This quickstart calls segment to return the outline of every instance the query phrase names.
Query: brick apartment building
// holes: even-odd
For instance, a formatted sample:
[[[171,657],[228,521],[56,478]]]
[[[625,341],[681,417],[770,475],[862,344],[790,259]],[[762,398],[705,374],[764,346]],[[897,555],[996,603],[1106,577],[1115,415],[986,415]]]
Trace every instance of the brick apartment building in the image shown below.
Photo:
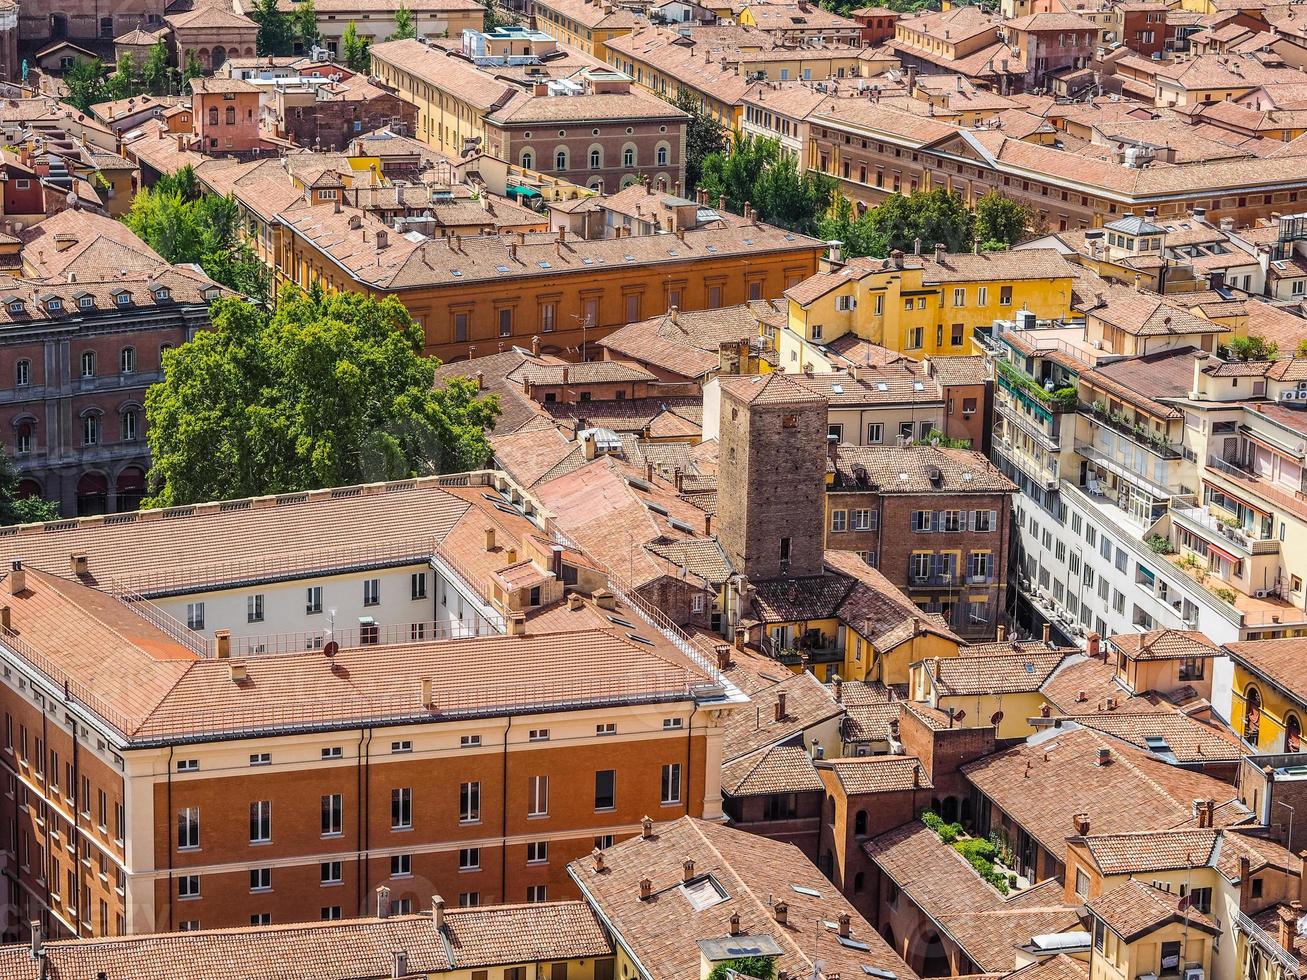
[[[370,82],[363,76],[353,76],[338,83],[328,84],[278,85],[274,91],[271,106],[279,136],[305,147],[319,147],[324,150],[343,150],[355,137],[381,129],[403,135],[415,131],[416,107],[385,88]]]
[[[142,500],[149,463],[144,406],[146,389],[161,379],[163,352],[183,343],[209,324],[209,304],[226,291],[194,268],[169,265],[116,220],[72,209],[57,214],[23,231],[24,278],[0,277],[0,321],[5,327],[0,346],[0,442],[22,474],[22,492],[58,501],[66,517],[134,510]]]
[[[114,522],[78,520],[54,535],[36,527],[8,538],[13,565],[0,582],[4,796],[0,796],[0,865],[10,894],[7,939],[37,918],[48,935],[93,936],[339,918],[365,914],[383,884],[398,914],[429,908],[433,893],[460,905],[547,901],[575,894],[565,863],[637,832],[644,815],[720,817],[720,708],[741,697],[682,637],[655,627],[653,614],[606,590],[606,576],[543,538],[536,505],[495,472],[481,473],[145,512]],[[325,528],[334,529],[332,548],[318,551]]]
[[[881,447],[839,445],[832,449],[835,475],[827,494],[827,547],[858,552],[926,611],[940,614],[954,632],[970,641],[992,639],[1003,619],[1006,591],[1011,499],[1018,489],[979,452],[927,446]]]

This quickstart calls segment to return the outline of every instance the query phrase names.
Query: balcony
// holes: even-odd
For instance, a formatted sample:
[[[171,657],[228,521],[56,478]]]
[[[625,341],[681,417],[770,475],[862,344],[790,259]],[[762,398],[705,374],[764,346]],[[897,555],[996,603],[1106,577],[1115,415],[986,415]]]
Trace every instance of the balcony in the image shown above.
[[[919,587],[950,587],[960,582],[960,577],[952,573],[933,573],[924,575],[909,574],[909,585]]]
[[[1052,415],[1074,411],[1078,403],[1076,388],[1072,385],[1050,391],[1037,381],[1003,360],[995,360],[998,389],[1008,391],[1021,403],[1036,409],[1036,414],[1047,413],[1051,419]]]
[[[1005,436],[995,442],[993,449],[995,460],[1001,467],[1005,459],[1011,469],[1018,470],[1036,484],[1049,491],[1056,490],[1059,483],[1059,468],[1055,457],[1043,462],[1024,451],[1019,445]]]
[[[1178,506],[1173,502],[1170,514],[1179,526],[1204,539],[1212,539],[1222,546],[1232,546],[1247,556],[1279,553],[1279,542],[1266,534],[1221,520],[1207,508]]]
[[[1143,426],[1134,424],[1120,413],[1111,413],[1101,402],[1091,405],[1080,402],[1076,412],[1092,424],[1125,436],[1134,444],[1166,460],[1178,460],[1183,457],[1179,446],[1170,442]]]
[[[1045,450],[1051,452],[1058,452],[1060,448],[1060,415],[1054,415],[1047,422],[1047,428],[1033,417],[1022,410],[1016,400],[1001,396],[995,402],[996,413],[1007,423],[1025,433]]]
[[[1273,482],[1239,465],[1216,456],[1209,456],[1207,463],[1207,476],[1214,472],[1244,493],[1253,495],[1271,506],[1259,508],[1268,511],[1283,509],[1307,521],[1307,494]]]

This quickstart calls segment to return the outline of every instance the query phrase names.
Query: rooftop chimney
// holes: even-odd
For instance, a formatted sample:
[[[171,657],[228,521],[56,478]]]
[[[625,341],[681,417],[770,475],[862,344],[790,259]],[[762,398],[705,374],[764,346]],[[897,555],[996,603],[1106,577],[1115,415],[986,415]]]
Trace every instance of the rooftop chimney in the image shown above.
[[[936,243],[934,246],[935,261],[943,263],[946,253],[946,246],[942,243]]]
[[[445,902],[441,895],[437,894],[432,896],[432,911],[433,925],[436,931],[439,932],[444,928],[444,922],[446,906]]]
[[[495,550],[496,543],[495,540],[495,528],[488,526],[484,530],[484,550],[488,552]]]
[[[7,633],[12,631],[11,607],[6,603],[0,606],[0,629]]]
[[[737,936],[741,934],[740,919],[738,912],[733,912],[729,921],[729,933],[733,936]]]
[[[1104,746],[1099,748],[1097,752],[1097,766],[1104,767],[1110,765],[1112,760],[1112,753],[1109,747]]]
[[[1090,828],[1090,822],[1088,813],[1082,812],[1073,815],[1073,825],[1075,832],[1078,836],[1088,836]]]
[[[786,709],[787,693],[783,691],[777,693],[775,708],[775,721],[780,722],[786,718]]]
[[[531,342],[531,352],[533,356],[539,356],[541,347],[540,339],[538,335],[533,335]]]
[[[18,595],[26,590],[26,574],[21,560],[14,560],[11,565],[11,570],[9,578],[10,592],[13,595]]]
[[[737,651],[744,651],[747,634],[746,628],[741,627],[737,627],[734,636],[734,646]]]
[[[778,925],[784,926],[787,924],[788,906],[784,901],[778,901],[773,908],[775,919]]]
[[[643,839],[651,839],[653,836],[653,820],[647,815],[642,818],[641,825],[641,835]]]
[[[695,862],[691,859],[686,859],[683,863],[683,881],[688,882],[694,878],[694,874]]]
[[[1050,645],[1051,631],[1051,624],[1045,623],[1042,628],[1042,641],[1046,646]]]
[[[851,916],[847,913],[842,913],[838,918],[839,937],[844,938],[849,938],[850,932]]]
[[[725,644],[720,644],[715,647],[717,669],[723,671],[729,669],[730,665],[730,646]]]
[[[230,658],[231,652],[231,638],[232,634],[230,629],[221,629],[215,631],[214,635],[215,651],[215,657],[219,659],[226,659]]]
[[[247,666],[242,662],[229,662],[229,676],[232,682],[239,684],[245,682],[248,677]]]
[[[843,693],[843,679],[839,674],[835,674],[833,680],[835,699],[837,703],[842,703]]]
[[[32,959],[39,959],[44,955],[43,946],[43,933],[42,924],[40,919],[33,919],[30,923],[30,932],[31,938],[30,955]]]
[[[1000,643],[1004,642],[1006,631],[1006,627],[1003,625],[997,625],[996,640]]]
[[[89,560],[87,554],[83,552],[73,553],[70,557],[70,563],[71,571],[74,576],[84,576],[89,574]]]
[[[1098,632],[1093,632],[1088,635],[1087,640],[1086,652],[1088,657],[1093,658],[1097,658],[1102,655],[1101,636]]]
[[[390,911],[390,889],[383,885],[377,887],[375,892],[376,898],[376,916],[380,919],[385,919],[389,917]]]
[[[640,891],[640,898],[643,900],[647,900],[651,897],[652,891],[652,883],[650,879],[644,876],[639,883]]]
[[[604,859],[603,852],[597,847],[592,850],[592,856],[594,864],[594,870],[597,872],[601,872],[605,870],[604,865]]]
[[[423,678],[421,682],[421,705],[428,708],[432,706],[434,702],[433,689],[433,682],[432,678]]]

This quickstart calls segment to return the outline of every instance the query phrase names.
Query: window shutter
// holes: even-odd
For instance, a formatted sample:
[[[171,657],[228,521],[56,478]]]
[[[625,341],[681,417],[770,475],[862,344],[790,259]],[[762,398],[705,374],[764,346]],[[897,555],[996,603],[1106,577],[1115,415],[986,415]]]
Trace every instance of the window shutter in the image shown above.
[[[997,527],[996,514],[996,510],[989,510],[989,531],[996,531]]]

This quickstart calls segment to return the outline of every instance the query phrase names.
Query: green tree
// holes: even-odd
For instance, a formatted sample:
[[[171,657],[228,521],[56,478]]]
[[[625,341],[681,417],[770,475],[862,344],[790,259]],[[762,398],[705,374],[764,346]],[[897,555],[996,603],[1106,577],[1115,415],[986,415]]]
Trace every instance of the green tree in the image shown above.
[[[194,50],[187,49],[184,67],[182,71],[181,86],[183,90],[186,90],[190,80],[196,78],[203,76],[204,70]]]
[[[975,239],[984,251],[992,251],[1010,247],[1019,243],[1025,235],[1030,211],[1023,205],[1010,199],[996,191],[992,190],[977,200],[975,208]]]
[[[1245,361],[1267,361],[1274,360],[1278,354],[1278,345],[1268,342],[1260,337],[1250,335],[1245,337],[1233,337],[1225,344],[1227,356],[1232,360]]]
[[[363,73],[368,71],[370,67],[369,41],[358,33],[355,23],[350,20],[342,36],[341,50],[346,67],[353,71]]]
[[[800,174],[795,159],[782,152],[779,142],[774,139],[737,134],[727,153],[712,153],[704,159],[701,185],[715,201],[724,195],[729,210],[738,214],[748,202],[756,211],[760,220],[807,234],[816,233],[822,215],[829,210],[835,191],[834,179],[814,171]]]
[[[416,37],[416,32],[412,12],[402,0],[400,4],[396,9],[394,14],[395,26],[395,31],[389,36],[388,40],[410,39]]]
[[[170,263],[196,263],[214,280],[261,303],[269,299],[270,277],[266,267],[243,238],[238,207],[233,198],[203,193],[189,165],[173,174],[165,175],[152,187],[138,193],[122,220],[143,240]]]
[[[708,980],[727,980],[729,971],[760,980],[772,980],[776,975],[776,966],[775,957],[759,955],[737,957],[719,962],[709,974]]]
[[[256,40],[256,49],[259,56],[283,56],[292,54],[295,32],[290,16],[278,9],[278,0],[258,0],[249,16],[259,25]]]
[[[501,10],[494,5],[493,0],[481,0],[485,9],[483,19],[483,31],[490,32],[504,26],[512,26],[520,23],[520,19],[510,11]]]
[[[1307,357],[1307,338],[1300,340],[1296,349],[1295,354],[1296,357]]]
[[[297,39],[303,51],[307,52],[313,47],[319,44],[322,37],[317,25],[314,0],[302,0],[291,15],[293,37]]]
[[[728,148],[728,135],[726,129],[707,112],[699,96],[690,88],[680,88],[672,102],[675,106],[690,116],[686,126],[685,157],[686,197],[692,196],[693,189],[701,185],[703,163],[712,154],[724,154]]]
[[[105,89],[107,97],[115,100],[127,98],[140,92],[138,85],[136,66],[134,56],[129,52],[125,52],[117,63],[115,71],[110,75],[105,83]]]
[[[84,112],[89,112],[91,106],[107,99],[107,93],[104,64],[99,58],[90,60],[78,59],[72,68],[67,71],[63,79],[66,90],[64,101]]]
[[[0,524],[5,526],[55,520],[60,517],[59,504],[36,496],[23,496],[20,491],[20,473],[8,457],[0,453]]]
[[[424,333],[394,296],[382,300],[352,292],[328,294],[286,287],[273,314],[235,299],[221,299],[212,307],[212,328],[165,355],[166,378],[147,391],[146,404],[152,460],[148,506],[168,506],[200,501],[287,492],[475,468],[486,463],[490,450],[485,431],[499,414],[495,397],[480,398],[474,382],[458,378],[438,388],[432,385],[437,360],[420,356]]]
[[[142,82],[148,92],[154,95],[162,95],[167,93],[171,82],[171,71],[168,61],[168,51],[166,43],[161,37],[150,49],[142,69]]]

